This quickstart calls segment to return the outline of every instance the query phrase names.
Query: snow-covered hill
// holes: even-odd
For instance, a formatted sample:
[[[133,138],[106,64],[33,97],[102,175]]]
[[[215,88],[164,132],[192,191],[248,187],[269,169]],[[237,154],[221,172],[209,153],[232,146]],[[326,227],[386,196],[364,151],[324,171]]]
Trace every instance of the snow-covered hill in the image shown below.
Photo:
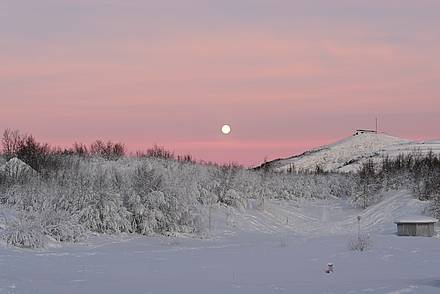
[[[314,171],[318,166],[325,171],[350,172],[356,172],[361,167],[362,163],[370,159],[374,161],[380,161],[384,156],[394,157],[400,154],[417,153],[425,154],[431,151],[436,154],[440,154],[440,140],[421,142],[412,141],[396,137],[383,133],[377,133],[369,131],[358,131],[349,137],[333,144],[317,148],[289,158],[275,160],[267,163],[272,170],[279,171],[287,171],[293,169],[297,171]]]

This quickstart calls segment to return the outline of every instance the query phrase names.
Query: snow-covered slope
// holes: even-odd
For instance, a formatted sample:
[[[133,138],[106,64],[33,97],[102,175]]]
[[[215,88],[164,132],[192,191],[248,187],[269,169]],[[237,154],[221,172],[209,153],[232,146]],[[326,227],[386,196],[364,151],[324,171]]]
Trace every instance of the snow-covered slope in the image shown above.
[[[350,172],[356,172],[361,167],[362,163],[370,159],[374,161],[380,161],[384,156],[394,157],[400,154],[417,153],[426,153],[431,151],[440,155],[440,141],[417,142],[399,138],[382,133],[368,132],[357,132],[353,135],[333,144],[317,148],[299,155],[284,159],[279,159],[267,163],[274,171],[287,171],[291,169],[298,171],[314,171],[318,166],[325,171]]]
[[[393,233],[396,229],[395,220],[412,216],[420,216],[424,214],[429,203],[425,201],[421,201],[415,198],[411,192],[403,190],[384,193],[382,201],[363,210],[353,208],[348,204],[346,200],[337,199],[294,201],[268,201],[264,210],[248,210],[234,215],[236,226],[239,230],[250,232],[272,233],[287,232],[293,232],[299,235],[316,236],[346,234],[353,233],[357,228],[357,217],[361,216],[362,229],[368,232]]]

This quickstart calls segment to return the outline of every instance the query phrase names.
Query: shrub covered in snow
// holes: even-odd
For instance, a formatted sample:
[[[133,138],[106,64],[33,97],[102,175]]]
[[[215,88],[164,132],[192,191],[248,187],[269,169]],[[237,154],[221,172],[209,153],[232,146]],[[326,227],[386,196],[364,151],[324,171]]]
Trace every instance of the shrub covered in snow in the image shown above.
[[[371,237],[367,234],[365,233],[361,233],[357,235],[352,237],[349,241],[348,245],[348,249],[354,251],[361,251],[361,252],[371,248],[373,244]]]
[[[42,213],[39,218],[43,229],[44,234],[51,237],[56,240],[62,242],[78,242],[84,240],[86,235],[86,230],[84,226],[80,224],[76,215],[71,215],[64,211],[55,211],[51,210]]]
[[[18,218],[12,221],[9,225],[3,237],[8,244],[14,246],[24,248],[36,248],[43,247],[45,243],[45,238],[42,227],[36,219],[36,215],[31,215],[21,214]]]
[[[122,200],[119,194],[105,191],[98,191],[90,195],[90,203],[80,211],[79,218],[81,224],[83,224],[92,231],[102,233],[113,233],[126,232],[130,230],[130,224],[128,220],[129,213],[122,204]]]

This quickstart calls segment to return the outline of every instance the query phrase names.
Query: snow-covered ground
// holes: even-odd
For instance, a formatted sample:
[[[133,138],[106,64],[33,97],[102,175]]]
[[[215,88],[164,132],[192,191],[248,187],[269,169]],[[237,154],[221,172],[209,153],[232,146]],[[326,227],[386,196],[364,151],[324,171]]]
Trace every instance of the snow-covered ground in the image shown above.
[[[440,141],[436,140],[424,142],[419,142],[407,140],[381,133],[368,132],[366,133],[358,133],[335,143],[308,151],[300,155],[284,159],[275,160],[269,163],[272,168],[277,171],[286,171],[292,168],[305,171],[314,171],[318,166],[327,171],[350,172],[354,172],[358,171],[364,161],[368,160],[379,161],[387,155],[392,158],[402,154],[425,154],[431,151],[436,154],[440,154]]]
[[[407,215],[422,214],[426,204],[414,199],[409,192],[403,192],[387,194],[384,201],[363,211],[352,209],[342,200],[331,200],[288,202],[268,201],[263,210],[250,209],[243,211],[233,211],[223,208],[217,208],[214,213],[213,238],[197,239],[181,237],[97,236],[92,236],[84,243],[33,251],[0,246],[0,293],[203,293],[359,293],[440,293],[440,240],[436,238],[399,237],[395,235],[394,219]],[[369,232],[373,241],[373,248],[364,252],[348,251],[348,242],[357,228],[357,215],[361,215],[361,227],[363,232]],[[334,263],[335,272],[328,274],[324,272],[328,262]]]
[[[236,213],[233,217],[240,230],[245,231],[266,233],[289,232],[294,232],[301,235],[314,236],[350,234],[357,230],[357,217],[361,216],[362,231],[391,234],[396,230],[394,220],[410,215],[412,216],[422,214],[426,207],[427,203],[417,200],[410,192],[404,191],[399,192],[390,192],[385,194],[383,201],[362,211],[352,208],[346,201],[338,199],[318,200],[311,201],[305,200],[301,202],[289,201],[272,201],[268,202],[264,210],[249,210],[243,213]]]

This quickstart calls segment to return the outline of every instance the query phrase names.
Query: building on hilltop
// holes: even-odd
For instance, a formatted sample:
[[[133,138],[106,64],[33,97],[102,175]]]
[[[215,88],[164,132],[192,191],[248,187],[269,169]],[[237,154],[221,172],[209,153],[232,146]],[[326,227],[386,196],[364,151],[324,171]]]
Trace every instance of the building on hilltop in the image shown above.
[[[364,129],[359,129],[355,131],[354,135],[358,135],[368,133],[376,133],[378,132],[374,130]]]

